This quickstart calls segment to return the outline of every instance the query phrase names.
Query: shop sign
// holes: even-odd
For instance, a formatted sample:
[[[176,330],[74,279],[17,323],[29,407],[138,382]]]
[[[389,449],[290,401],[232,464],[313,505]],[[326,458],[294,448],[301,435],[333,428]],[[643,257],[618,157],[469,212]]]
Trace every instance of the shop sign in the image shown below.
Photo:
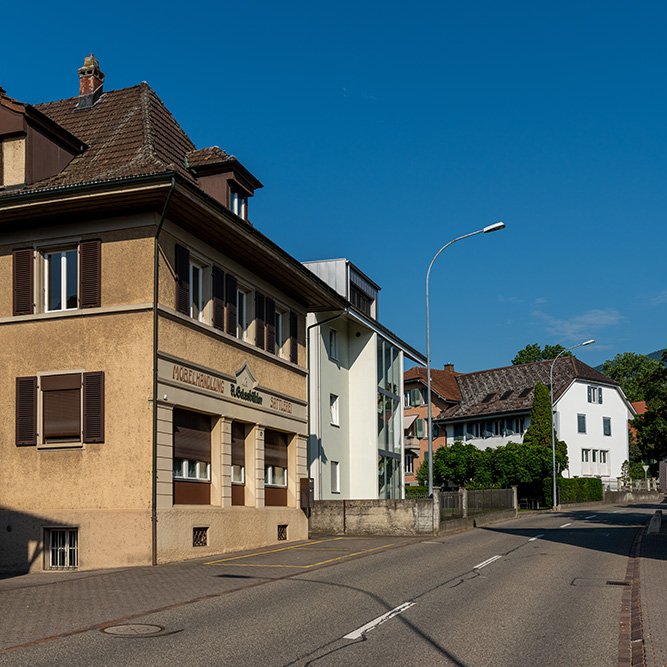
[[[187,368],[181,365],[173,364],[172,378],[184,383],[203,388],[223,394],[224,394],[224,381],[206,373]]]

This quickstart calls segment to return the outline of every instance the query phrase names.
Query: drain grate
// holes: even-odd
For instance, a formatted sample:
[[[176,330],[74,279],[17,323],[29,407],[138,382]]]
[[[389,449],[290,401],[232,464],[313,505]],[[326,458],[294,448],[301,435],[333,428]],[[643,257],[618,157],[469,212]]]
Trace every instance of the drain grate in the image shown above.
[[[631,586],[631,582],[623,581],[607,581],[606,583],[607,585],[618,586]]]

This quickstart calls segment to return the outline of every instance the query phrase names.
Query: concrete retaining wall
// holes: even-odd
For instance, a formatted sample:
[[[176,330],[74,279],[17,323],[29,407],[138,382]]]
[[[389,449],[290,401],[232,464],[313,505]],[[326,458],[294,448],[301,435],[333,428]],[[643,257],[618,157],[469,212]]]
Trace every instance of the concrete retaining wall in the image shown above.
[[[310,518],[309,529],[310,535],[393,535],[398,536],[437,535],[439,531],[439,505],[437,497],[433,499],[386,500],[339,500],[315,501]]]

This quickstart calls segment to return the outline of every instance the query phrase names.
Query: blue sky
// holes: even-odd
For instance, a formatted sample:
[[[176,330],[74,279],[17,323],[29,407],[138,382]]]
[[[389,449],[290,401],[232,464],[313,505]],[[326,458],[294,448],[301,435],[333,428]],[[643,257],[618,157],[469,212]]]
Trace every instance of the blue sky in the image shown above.
[[[580,351],[580,359],[594,366],[622,351],[645,353],[667,346],[665,131],[667,3],[661,2],[399,2],[200,2],[194,5],[154,2],[105,4],[53,3],[31,6],[29,22],[18,4],[5,7],[5,30],[0,47],[0,84],[12,97],[32,104],[78,94],[77,69],[93,51],[106,75],[106,90],[149,82],[198,147],[217,145],[238,157],[265,185],[250,204],[250,217],[255,225],[299,260],[347,257],[381,286],[379,319],[409,344],[425,352],[425,275],[438,248],[454,238],[503,219],[506,230],[459,241],[439,256],[431,275],[432,366],[452,362],[460,372],[506,365],[528,343],[572,345],[593,337],[599,342]]]

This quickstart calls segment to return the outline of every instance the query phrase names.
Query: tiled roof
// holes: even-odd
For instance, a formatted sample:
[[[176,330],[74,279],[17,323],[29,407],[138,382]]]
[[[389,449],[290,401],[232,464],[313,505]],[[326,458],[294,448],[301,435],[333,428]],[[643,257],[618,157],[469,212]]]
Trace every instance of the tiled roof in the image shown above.
[[[457,375],[456,379],[462,398],[461,404],[449,407],[440,413],[439,418],[452,419],[515,412],[526,412],[532,408],[534,388],[538,381],[549,387],[552,360],[517,365]],[[618,383],[574,357],[563,357],[555,363],[553,372],[554,392],[554,399],[558,399],[574,379],[586,380],[599,384],[618,386]]]
[[[236,161],[236,157],[228,154],[217,146],[189,151],[185,156],[187,165],[193,168]]]
[[[461,394],[455,378],[461,373],[436,369],[431,369],[431,382],[432,390],[436,391],[445,400],[461,402]],[[413,367],[404,373],[404,382],[412,380],[420,380],[427,385],[427,369],[422,367]]]
[[[63,171],[52,177],[26,186],[23,190],[34,190],[175,171],[191,182],[196,182],[185,166],[185,155],[195,150],[195,146],[149,85],[144,82],[134,87],[105,92],[93,107],[77,110],[78,97],[35,105],[33,107],[55,122],[88,146],[84,152],[73,159]]]

